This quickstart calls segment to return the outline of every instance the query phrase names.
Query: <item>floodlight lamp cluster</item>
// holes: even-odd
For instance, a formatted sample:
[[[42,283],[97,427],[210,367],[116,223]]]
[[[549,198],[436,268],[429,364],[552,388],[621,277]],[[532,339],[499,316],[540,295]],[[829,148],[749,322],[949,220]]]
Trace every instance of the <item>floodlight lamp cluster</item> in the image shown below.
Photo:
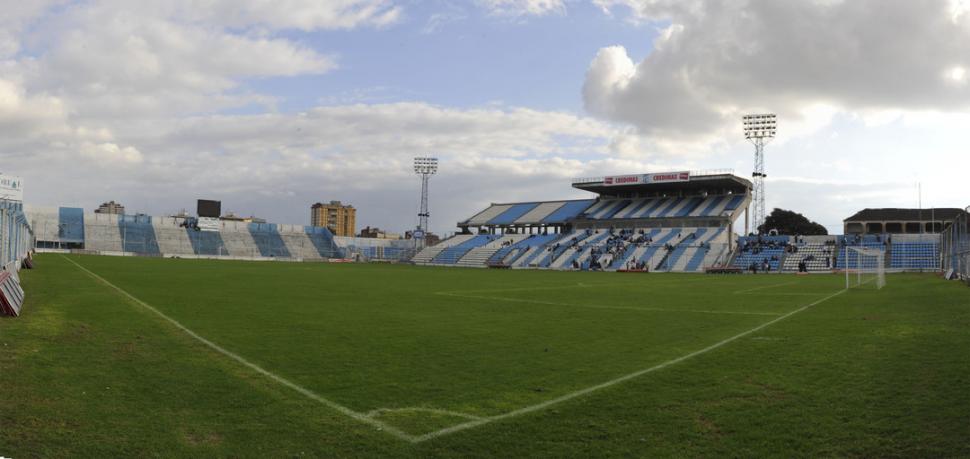
[[[432,175],[437,172],[438,164],[438,159],[431,157],[414,157],[414,169],[415,173],[425,175]]]
[[[756,139],[771,138],[775,137],[776,131],[776,114],[753,114],[743,116],[743,126],[746,139]]]

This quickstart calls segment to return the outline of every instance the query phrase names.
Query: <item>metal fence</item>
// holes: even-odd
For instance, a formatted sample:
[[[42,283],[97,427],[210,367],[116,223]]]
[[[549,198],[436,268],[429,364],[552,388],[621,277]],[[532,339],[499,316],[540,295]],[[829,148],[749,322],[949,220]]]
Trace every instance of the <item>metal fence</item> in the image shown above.
[[[968,226],[970,218],[970,206],[952,221],[942,234],[941,243],[941,253],[943,260],[943,268],[946,273],[952,272],[956,277],[970,284],[970,234]]]
[[[4,200],[0,200],[0,262],[5,270],[15,272],[20,269],[20,264],[27,256],[33,245],[33,232],[23,211],[23,206],[21,202]]]

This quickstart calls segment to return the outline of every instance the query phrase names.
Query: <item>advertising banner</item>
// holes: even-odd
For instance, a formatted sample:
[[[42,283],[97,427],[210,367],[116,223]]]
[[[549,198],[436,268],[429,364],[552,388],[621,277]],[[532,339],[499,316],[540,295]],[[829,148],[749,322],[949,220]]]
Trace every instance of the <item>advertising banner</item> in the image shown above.
[[[635,185],[644,183],[644,175],[624,175],[620,176],[608,176],[604,178],[604,185],[607,186]]]
[[[676,172],[651,173],[638,175],[630,175],[610,176],[604,177],[603,185],[607,186],[618,186],[657,183],[685,182],[690,180],[690,175],[689,171],[680,171]]]
[[[204,217],[199,217],[197,222],[198,228],[202,231],[212,231],[216,232],[220,231],[220,221],[218,218]]]
[[[23,182],[21,177],[2,174],[0,174],[0,199],[19,201],[23,201]]]

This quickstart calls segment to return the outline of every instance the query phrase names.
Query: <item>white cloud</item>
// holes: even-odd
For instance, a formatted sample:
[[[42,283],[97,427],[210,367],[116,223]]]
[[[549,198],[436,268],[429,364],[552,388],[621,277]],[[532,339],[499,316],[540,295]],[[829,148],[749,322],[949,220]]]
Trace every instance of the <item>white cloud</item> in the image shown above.
[[[437,195],[435,215],[441,219],[435,227],[445,231],[477,205],[488,200],[520,199],[528,194],[554,199],[569,194],[569,177],[596,174],[605,169],[619,171],[650,166],[634,159],[618,160],[610,158],[610,139],[618,133],[611,125],[570,114],[509,107],[470,109],[453,109],[416,102],[405,103],[319,107],[300,114],[210,115],[169,119],[163,122],[115,124],[115,135],[86,130],[84,143],[71,138],[55,147],[38,145],[33,148],[45,151],[44,174],[32,174],[31,201],[41,206],[78,201],[87,208],[107,199],[124,200],[134,210],[157,213],[172,212],[203,196],[226,199],[237,212],[262,214],[277,221],[300,222],[292,216],[303,214],[303,205],[322,199],[342,199],[358,205],[364,223],[400,229],[402,210],[412,205],[414,181],[410,166],[413,156],[433,154],[441,158],[443,175],[435,178]],[[38,170],[39,164],[26,157],[15,157],[7,164],[20,171]],[[83,164],[69,161],[74,150],[89,160]],[[281,202],[270,199],[282,193],[294,196]],[[125,171],[105,176],[104,168]],[[56,186],[67,181],[75,185],[69,188]],[[483,194],[485,187],[496,191]]]
[[[953,13],[951,2],[936,0],[923,2],[868,0],[820,2],[779,2],[772,0],[730,0],[715,2],[660,0],[596,0],[607,11],[628,11],[636,20],[664,26],[654,44],[654,51],[635,64],[623,47],[603,48],[590,65],[584,88],[584,100],[588,111],[612,120],[630,123],[649,136],[686,138],[719,137],[735,127],[742,112],[768,110],[782,114],[781,133],[792,123],[824,127],[819,118],[841,111],[926,110],[958,111],[970,108],[970,88],[963,84],[970,61],[970,16]],[[806,107],[826,107],[823,113]]]
[[[514,17],[529,16],[540,16],[548,14],[564,14],[566,11],[566,6],[564,0],[476,0],[493,15]]]

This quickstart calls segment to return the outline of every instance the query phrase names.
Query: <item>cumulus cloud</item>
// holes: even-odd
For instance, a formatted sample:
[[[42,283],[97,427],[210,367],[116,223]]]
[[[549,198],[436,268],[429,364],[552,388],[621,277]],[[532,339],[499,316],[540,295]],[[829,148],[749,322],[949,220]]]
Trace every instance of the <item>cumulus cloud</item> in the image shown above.
[[[494,15],[515,17],[528,16],[540,16],[553,13],[558,14],[562,14],[566,12],[566,6],[564,0],[478,0],[480,4]]]
[[[622,46],[603,48],[591,62],[583,89],[585,105],[590,112],[608,119],[630,123],[649,136],[702,138],[722,136],[726,129],[735,129],[741,113],[769,109],[782,114],[786,125],[821,126],[837,111],[858,113],[891,110],[917,111],[926,110],[957,111],[970,107],[970,88],[965,83],[970,62],[970,16],[954,8],[954,2],[933,0],[923,2],[872,0],[781,2],[770,0],[729,0],[714,2],[691,0],[595,0],[606,11],[625,12],[636,20],[662,28],[649,55],[636,63]]]

